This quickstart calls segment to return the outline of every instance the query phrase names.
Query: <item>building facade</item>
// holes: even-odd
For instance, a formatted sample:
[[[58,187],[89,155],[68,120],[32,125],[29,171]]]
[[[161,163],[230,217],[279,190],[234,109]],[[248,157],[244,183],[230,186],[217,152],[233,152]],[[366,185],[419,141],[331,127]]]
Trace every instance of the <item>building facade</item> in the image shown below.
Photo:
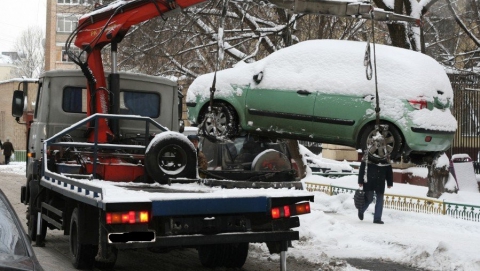
[[[61,69],[78,69],[77,65],[70,60],[66,52],[65,42],[69,36],[77,26],[79,18],[84,14],[93,10],[95,0],[47,0],[45,52],[45,71]],[[71,49],[79,51],[72,43]]]
[[[0,141],[5,142],[8,138],[12,143],[15,150],[26,150],[27,134],[26,123],[33,118],[34,98],[38,85],[35,79],[22,79],[18,78],[0,82],[0,100]],[[23,118],[21,118],[17,121],[12,115],[11,107],[13,94],[14,90],[20,89],[25,90],[24,85],[20,82],[26,81],[29,92],[29,104],[26,105],[26,111]],[[0,158],[0,164],[4,162],[3,154]]]

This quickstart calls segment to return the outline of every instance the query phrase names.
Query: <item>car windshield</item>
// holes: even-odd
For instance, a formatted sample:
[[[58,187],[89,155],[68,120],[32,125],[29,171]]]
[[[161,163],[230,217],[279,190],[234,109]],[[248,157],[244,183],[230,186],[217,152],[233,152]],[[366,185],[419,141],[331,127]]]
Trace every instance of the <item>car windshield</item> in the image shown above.
[[[5,261],[10,259],[13,260],[19,256],[27,256],[27,252],[25,246],[24,241],[18,228],[15,222],[15,218],[11,213],[12,211],[8,209],[8,205],[0,197],[0,260]]]

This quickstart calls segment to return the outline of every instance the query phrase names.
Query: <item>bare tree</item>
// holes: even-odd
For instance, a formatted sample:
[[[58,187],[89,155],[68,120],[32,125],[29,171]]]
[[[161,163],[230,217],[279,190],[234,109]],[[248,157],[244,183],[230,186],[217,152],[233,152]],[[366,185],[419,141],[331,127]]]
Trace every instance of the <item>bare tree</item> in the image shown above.
[[[12,76],[17,77],[21,77],[34,78],[38,77],[40,73],[44,71],[44,39],[45,35],[43,30],[38,27],[30,27],[21,34],[20,38],[16,41],[15,49],[19,55],[19,59],[13,62],[16,67],[12,72]]]
[[[460,1],[450,0],[441,0],[431,7],[430,12],[424,17],[426,18],[424,30],[425,34],[426,52],[438,61],[451,69],[466,72],[478,72],[478,66],[480,55],[480,15],[478,7],[478,0],[464,0]]]

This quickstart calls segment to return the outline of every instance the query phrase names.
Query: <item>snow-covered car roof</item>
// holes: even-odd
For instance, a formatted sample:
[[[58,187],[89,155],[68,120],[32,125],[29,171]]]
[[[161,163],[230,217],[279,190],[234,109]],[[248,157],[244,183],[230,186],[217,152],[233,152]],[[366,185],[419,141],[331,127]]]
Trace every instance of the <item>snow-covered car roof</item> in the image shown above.
[[[259,61],[248,64],[242,62],[231,68],[217,72],[216,87],[216,96],[229,96],[241,90],[234,87],[248,85],[252,88],[284,89],[316,91],[327,93],[335,93],[345,95],[366,95],[375,93],[375,79],[367,80],[364,59],[367,42],[336,40],[308,40],[280,50]],[[432,58],[422,53],[396,47],[376,44],[375,48],[378,73],[378,87],[380,95],[386,95],[406,99],[416,98],[423,95],[426,100],[431,101],[438,91],[444,92],[443,98],[453,98],[453,91],[448,78],[442,66]],[[213,81],[213,73],[200,76],[190,85],[187,95],[187,101],[194,101],[197,96],[209,97],[209,89]],[[253,76],[263,71],[263,78],[259,84],[254,81]],[[371,44],[372,64],[373,62],[373,45]]]

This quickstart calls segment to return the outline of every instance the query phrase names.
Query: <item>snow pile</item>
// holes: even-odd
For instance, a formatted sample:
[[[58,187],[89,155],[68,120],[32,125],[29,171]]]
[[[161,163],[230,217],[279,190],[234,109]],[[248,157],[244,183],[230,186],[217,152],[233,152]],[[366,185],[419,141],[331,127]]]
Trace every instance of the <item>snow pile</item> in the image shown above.
[[[351,166],[349,162],[345,161],[338,161],[330,159],[323,158],[321,154],[316,155],[304,146],[300,144],[300,153],[302,154],[304,161],[308,166],[310,168],[314,167],[315,168],[327,169],[327,171],[332,172],[352,172],[355,170]]]

